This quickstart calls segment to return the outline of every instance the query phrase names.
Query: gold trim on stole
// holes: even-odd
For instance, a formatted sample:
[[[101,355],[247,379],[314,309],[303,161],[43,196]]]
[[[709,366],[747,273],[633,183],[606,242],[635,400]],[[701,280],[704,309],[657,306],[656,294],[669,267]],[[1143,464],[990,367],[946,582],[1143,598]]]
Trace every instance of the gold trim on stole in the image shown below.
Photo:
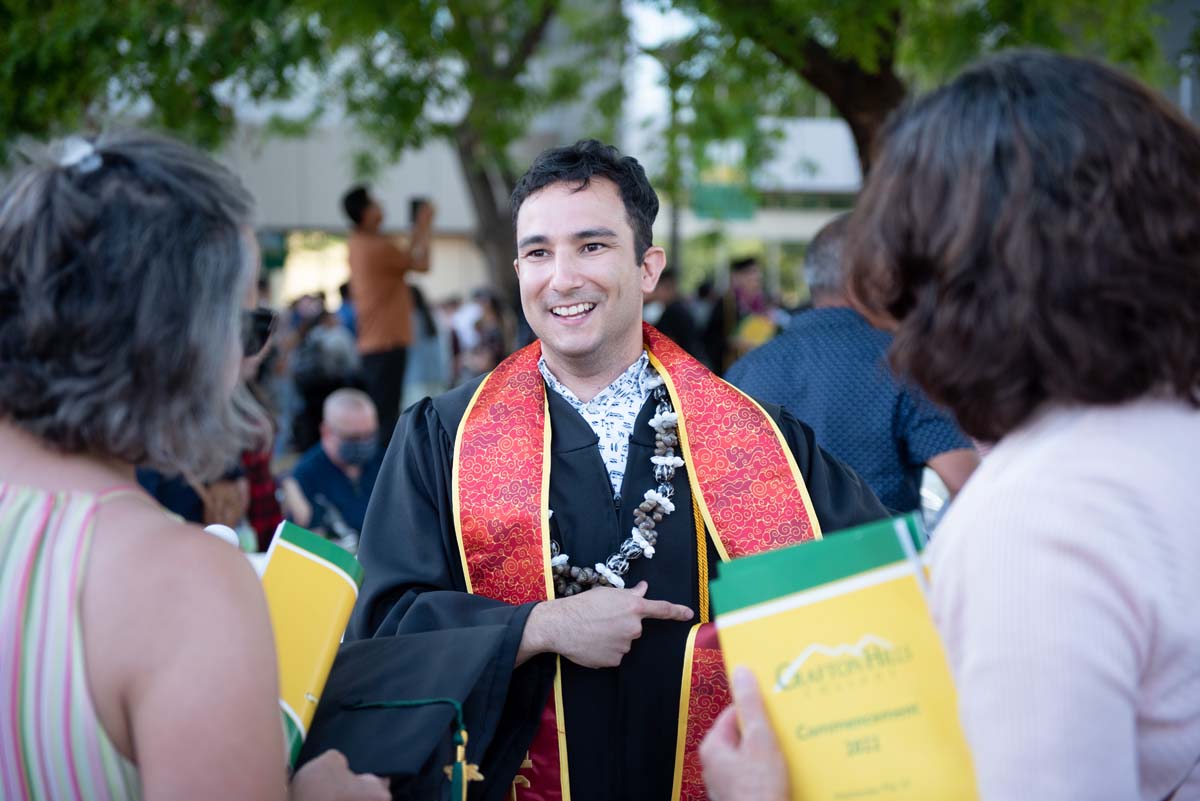
[[[729,557],[724,545],[719,536],[700,488],[695,470],[691,468],[690,447],[686,426],[686,421],[679,395],[669,372],[657,357],[647,347],[646,352],[652,365],[664,382],[677,415],[677,428],[686,471],[691,491],[698,504],[707,529],[714,542],[722,561],[728,561]]]
[[[696,499],[709,534],[712,538],[722,562],[728,562],[731,557],[714,523],[700,487],[697,472],[689,467],[692,463],[690,441],[686,425],[686,419],[678,393],[669,372],[647,347],[646,351],[652,364],[664,382],[678,417],[677,428],[691,492]],[[815,540],[822,539],[823,535],[805,482],[786,439],[773,418],[752,398],[733,385],[714,375],[715,379],[732,388],[755,408],[769,424],[783,452],[795,483],[801,494]]]
[[[693,625],[687,640],[684,654],[682,679],[680,693],[677,739],[671,798],[677,801],[681,796],[687,725],[690,701],[691,677],[696,637],[702,625]]]
[[[650,362],[663,380],[678,417],[677,426],[682,454],[685,462],[689,484],[695,503],[722,562],[728,562],[731,557],[714,523],[699,484],[698,472],[690,467],[693,463],[686,419],[678,393],[669,372],[657,357],[646,348]],[[695,624],[689,634],[685,651],[681,686],[673,785],[671,801],[680,801],[682,788],[682,774],[688,725],[692,670],[696,636],[701,626]],[[713,376],[728,385],[753,406],[767,421],[786,458],[791,474],[806,508],[815,541],[824,538],[805,482],[786,439],[775,421],[757,401],[719,377]],[[697,537],[697,559],[707,558],[698,550],[703,546]],[[701,622],[708,622],[707,610],[703,611]]]
[[[490,373],[480,381],[470,400],[456,430],[452,461],[452,511],[456,537],[466,589],[469,594],[473,594],[473,587],[468,564],[461,523],[460,464],[461,451],[466,424],[486,384],[492,378]]]
[[[480,381],[461,419],[456,432],[452,468],[452,508],[457,544],[468,594],[473,594],[473,587],[461,524],[460,457],[464,433],[469,417],[492,374]],[[543,392],[544,425],[542,456],[541,505],[540,521],[543,547],[543,569],[547,601],[554,599],[553,575],[550,564],[551,557],[549,516],[550,456],[552,433],[550,422],[548,396]],[[564,707],[562,695],[562,680],[561,657],[556,654],[556,669],[553,687],[559,755],[559,769],[562,801],[570,801],[570,777],[568,765]],[[512,792],[515,799],[517,790],[514,785]]]
[[[561,656],[556,655],[556,674],[554,682],[554,692],[556,711],[556,722],[559,750],[559,767],[562,801],[570,801],[571,797],[570,788],[570,776],[568,768],[568,759],[564,707],[562,688]]]

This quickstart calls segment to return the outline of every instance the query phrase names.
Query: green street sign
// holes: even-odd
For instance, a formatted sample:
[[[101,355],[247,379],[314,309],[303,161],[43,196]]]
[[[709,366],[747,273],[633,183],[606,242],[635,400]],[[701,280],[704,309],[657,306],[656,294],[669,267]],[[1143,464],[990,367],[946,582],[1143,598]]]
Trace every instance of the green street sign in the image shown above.
[[[723,183],[699,183],[691,190],[691,205],[693,213],[699,218],[728,220],[741,219],[752,219],[756,210],[755,198],[742,185]]]
[[[287,259],[288,251],[286,234],[281,231],[259,231],[257,233],[263,268],[268,271],[282,269]]]

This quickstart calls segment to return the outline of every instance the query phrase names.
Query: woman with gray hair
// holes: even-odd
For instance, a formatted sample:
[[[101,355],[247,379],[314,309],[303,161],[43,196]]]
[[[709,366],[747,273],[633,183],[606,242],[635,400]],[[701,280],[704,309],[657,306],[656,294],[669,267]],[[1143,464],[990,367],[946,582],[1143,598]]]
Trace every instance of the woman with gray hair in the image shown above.
[[[147,134],[131,133],[62,142],[51,160],[23,169],[0,196],[0,727],[0,797],[14,799],[282,799],[288,796],[271,630],[261,586],[238,550],[168,515],[134,483],[134,464],[204,480],[217,474],[265,426],[262,412],[237,388],[241,358],[262,346],[252,311],[239,308],[256,271],[257,249],[249,224],[252,200],[231,173],[189,147]],[[389,792],[378,777],[352,775],[341,756],[333,751],[300,770],[291,786],[292,798],[386,799]]]

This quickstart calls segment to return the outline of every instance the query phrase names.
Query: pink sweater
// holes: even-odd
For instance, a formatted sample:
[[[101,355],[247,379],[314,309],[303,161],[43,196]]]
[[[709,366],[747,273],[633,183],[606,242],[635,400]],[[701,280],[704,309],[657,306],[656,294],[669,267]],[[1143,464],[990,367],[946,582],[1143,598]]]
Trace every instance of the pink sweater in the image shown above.
[[[983,801],[1161,801],[1188,776],[1174,801],[1200,800],[1200,507],[1200,413],[1175,402],[1145,400],[1121,406],[1050,410],[1002,441],[976,471],[937,530],[932,548],[933,609],[958,685],[961,717],[972,751]]]

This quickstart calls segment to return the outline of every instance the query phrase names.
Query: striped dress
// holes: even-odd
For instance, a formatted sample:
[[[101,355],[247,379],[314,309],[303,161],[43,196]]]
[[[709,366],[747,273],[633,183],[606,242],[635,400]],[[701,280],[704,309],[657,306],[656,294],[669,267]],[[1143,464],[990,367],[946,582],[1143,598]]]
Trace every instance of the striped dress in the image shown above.
[[[119,753],[99,723],[87,685],[80,618],[79,599],[97,507],[106,496],[68,492],[59,493],[0,483],[0,742],[0,799],[41,801],[120,800],[141,798],[137,768]]]

